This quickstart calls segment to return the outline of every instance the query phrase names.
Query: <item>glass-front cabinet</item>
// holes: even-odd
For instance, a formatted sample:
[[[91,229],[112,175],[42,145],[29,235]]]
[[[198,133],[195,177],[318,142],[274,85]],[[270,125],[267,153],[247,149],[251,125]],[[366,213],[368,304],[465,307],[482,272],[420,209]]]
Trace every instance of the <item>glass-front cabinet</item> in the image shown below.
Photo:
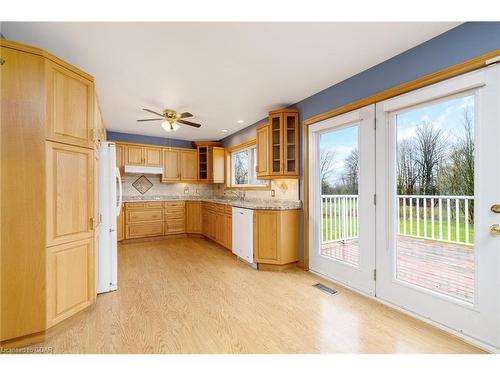
[[[257,174],[259,178],[288,177],[298,177],[298,110],[288,108],[270,112],[267,127],[267,140],[262,137],[266,132],[263,126],[258,128],[257,145],[258,161],[267,160],[267,168],[257,167]]]

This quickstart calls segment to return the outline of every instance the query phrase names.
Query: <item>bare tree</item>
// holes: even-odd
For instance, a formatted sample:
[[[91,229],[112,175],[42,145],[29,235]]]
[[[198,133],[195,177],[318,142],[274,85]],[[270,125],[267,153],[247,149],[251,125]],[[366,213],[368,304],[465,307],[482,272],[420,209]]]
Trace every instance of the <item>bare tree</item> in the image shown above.
[[[446,149],[446,145],[443,138],[442,130],[435,128],[430,122],[424,122],[416,128],[416,150],[417,162],[419,169],[419,186],[420,194],[431,195],[437,194],[437,178],[439,170],[444,158]]]
[[[358,194],[358,184],[359,162],[359,155],[358,148],[354,148],[349,154],[344,161],[344,168],[342,177],[343,193],[348,194]]]
[[[322,193],[325,194],[332,194],[332,187],[329,180],[333,172],[333,167],[335,159],[335,152],[332,150],[325,149],[321,150],[320,157],[320,177]]]
[[[403,139],[398,143],[397,152],[397,186],[398,194],[409,195],[415,194],[417,184],[419,176],[418,172],[419,170],[416,155],[416,144],[414,139]]]

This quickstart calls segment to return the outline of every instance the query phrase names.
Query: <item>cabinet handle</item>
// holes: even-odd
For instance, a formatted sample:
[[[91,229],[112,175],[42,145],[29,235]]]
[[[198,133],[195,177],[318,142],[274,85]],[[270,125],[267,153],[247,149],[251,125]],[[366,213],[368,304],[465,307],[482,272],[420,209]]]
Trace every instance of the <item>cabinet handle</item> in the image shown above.
[[[94,218],[92,217],[90,218],[89,219],[89,224],[91,229],[94,229]]]
[[[2,58],[0,58],[0,65],[4,65],[6,61]]]

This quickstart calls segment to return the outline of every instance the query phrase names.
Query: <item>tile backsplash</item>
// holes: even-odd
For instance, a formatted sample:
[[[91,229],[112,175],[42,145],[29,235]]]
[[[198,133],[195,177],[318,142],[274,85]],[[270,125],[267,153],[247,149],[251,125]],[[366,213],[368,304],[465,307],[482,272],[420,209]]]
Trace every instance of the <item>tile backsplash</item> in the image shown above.
[[[205,197],[218,196],[233,196],[229,191],[224,189],[224,184],[186,183],[161,183],[159,175],[145,175],[153,185],[144,195],[140,194],[132,185],[142,174],[126,174],[122,177],[123,187],[123,195],[129,197],[134,196],[149,197],[162,195],[171,196],[188,195],[192,196],[197,195]],[[271,181],[271,190],[245,190],[247,200],[262,200],[271,201],[276,200],[295,201],[299,200],[298,179],[277,179]],[[274,197],[272,197],[272,191],[274,191]]]

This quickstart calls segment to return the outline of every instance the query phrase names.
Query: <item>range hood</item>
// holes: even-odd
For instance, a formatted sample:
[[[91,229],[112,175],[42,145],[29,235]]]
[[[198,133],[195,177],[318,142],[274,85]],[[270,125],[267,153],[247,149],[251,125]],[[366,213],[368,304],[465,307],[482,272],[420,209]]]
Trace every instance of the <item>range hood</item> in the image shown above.
[[[124,170],[125,173],[144,174],[162,174],[163,172],[163,168],[159,167],[136,166],[134,165],[125,165]]]

